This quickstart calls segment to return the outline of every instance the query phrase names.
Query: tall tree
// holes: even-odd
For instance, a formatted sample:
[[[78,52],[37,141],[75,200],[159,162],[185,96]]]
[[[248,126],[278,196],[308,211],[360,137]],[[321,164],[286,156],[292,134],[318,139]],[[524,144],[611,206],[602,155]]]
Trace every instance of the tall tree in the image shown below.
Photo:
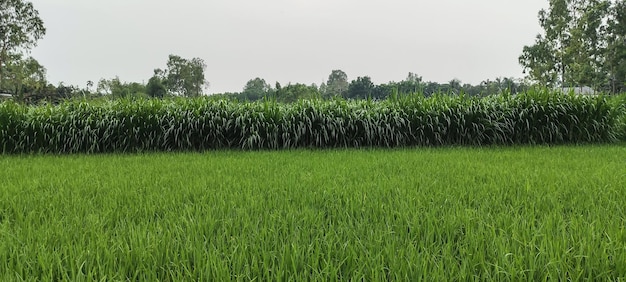
[[[570,8],[575,0],[549,0],[549,11],[542,9],[538,14],[540,26],[544,29],[544,35],[537,35],[534,46],[524,46],[522,55],[520,56],[519,61],[525,69],[530,69],[530,78],[550,87],[556,84],[565,85],[565,73],[568,62],[566,51],[570,41],[570,27],[573,17]]]
[[[37,10],[34,8],[32,3],[21,0],[2,0],[0,3],[0,85],[4,78],[4,68],[7,64],[11,53],[17,53],[23,50],[27,50],[35,46],[38,40],[42,38],[45,34],[46,30]]]
[[[241,95],[244,96],[244,99],[251,100],[256,100],[260,99],[266,95],[271,89],[270,85],[263,79],[257,77],[248,81],[245,86]],[[277,88],[281,87],[279,83],[276,84]]]
[[[599,89],[606,84],[607,78],[607,73],[604,65],[605,61],[604,55],[606,46],[606,38],[605,34],[607,17],[609,9],[610,3],[604,0],[577,0],[573,6],[574,21],[570,30],[571,37],[569,46],[566,50],[566,56],[570,58],[569,64],[567,68],[565,79],[572,86],[579,86],[583,85],[592,86]]]
[[[373,93],[375,89],[375,85],[371,81],[370,77],[366,76],[362,77],[359,77],[355,80],[350,83],[348,89],[344,95],[345,98],[358,99],[371,98]]]
[[[165,84],[169,90],[173,93],[189,97],[202,95],[203,88],[208,85],[204,75],[204,70],[206,69],[206,65],[202,59],[196,58],[189,60],[176,55],[169,55],[167,65],[167,69],[163,70],[156,70],[155,72],[160,73],[163,77]]]
[[[25,94],[33,94],[34,92],[38,92],[44,89],[47,83],[46,80],[46,70],[38,61],[31,57],[23,59],[21,54],[12,54],[7,61],[4,72],[5,79],[0,85],[0,89],[8,90],[16,95],[21,96]]]
[[[559,75],[557,69],[556,57],[552,50],[551,44],[542,35],[538,35],[535,39],[535,44],[530,46],[524,46],[523,53],[519,58],[519,62],[524,68],[523,72],[531,79],[542,85],[551,87],[557,85]]]
[[[346,73],[341,70],[333,70],[329,76],[326,84],[326,88],[325,95],[330,97],[335,96],[341,96],[347,90],[349,85]]]
[[[617,1],[610,7],[610,12],[609,23],[607,29],[607,46],[605,55],[606,57],[606,66],[608,74],[608,82],[607,89],[614,93],[626,92],[626,2],[622,1]]]
[[[146,91],[148,95],[149,96],[153,98],[162,98],[167,94],[167,90],[161,76],[159,76],[160,70],[157,69],[152,77],[151,77],[146,85]]]
[[[607,0],[549,0],[549,10],[540,10],[539,15],[539,21],[544,33],[537,36],[535,44],[531,46],[525,46],[519,60],[530,79],[547,86],[593,86],[599,88],[606,84],[608,79],[606,67],[607,27],[611,2]]]
[[[86,89],[85,89],[87,92],[91,92],[91,88],[94,86],[94,82],[92,80],[88,80],[86,83]]]

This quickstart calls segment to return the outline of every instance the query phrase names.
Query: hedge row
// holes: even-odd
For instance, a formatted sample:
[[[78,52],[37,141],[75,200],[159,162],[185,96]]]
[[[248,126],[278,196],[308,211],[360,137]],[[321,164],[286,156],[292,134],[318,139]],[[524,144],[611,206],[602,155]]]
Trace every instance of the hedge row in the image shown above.
[[[543,90],[537,90],[514,96],[505,95],[482,98],[439,95],[428,98],[419,95],[391,98],[384,101],[308,100],[293,104],[282,104],[269,101],[246,103],[224,101],[207,98],[156,100],[119,100],[102,102],[68,101],[59,105],[23,106],[10,101],[0,103],[0,149],[2,153],[87,153],[234,149],[272,149],[295,148],[436,146],[442,145],[543,144],[614,142],[620,135],[624,110],[620,105],[604,97],[566,95]]]

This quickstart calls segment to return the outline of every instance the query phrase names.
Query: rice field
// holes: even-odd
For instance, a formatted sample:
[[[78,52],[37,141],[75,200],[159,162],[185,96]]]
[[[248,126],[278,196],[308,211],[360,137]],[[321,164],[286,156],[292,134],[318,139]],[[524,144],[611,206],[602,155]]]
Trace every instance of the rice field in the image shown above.
[[[608,145],[480,147],[444,147],[434,148],[254,151],[211,151],[203,153],[171,153],[88,155],[0,155],[0,281],[44,280],[100,281],[269,281],[400,280],[404,281],[505,280],[519,281],[560,280],[623,281],[626,277],[626,143]]]

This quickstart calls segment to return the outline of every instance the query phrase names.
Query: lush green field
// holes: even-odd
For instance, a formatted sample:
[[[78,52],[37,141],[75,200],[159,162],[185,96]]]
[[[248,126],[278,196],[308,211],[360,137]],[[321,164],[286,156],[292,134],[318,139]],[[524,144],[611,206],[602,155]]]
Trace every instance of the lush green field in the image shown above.
[[[164,153],[140,155],[0,156],[0,280],[126,280],[130,281],[317,280],[433,280],[440,281],[463,280],[618,280],[626,277],[626,145],[609,145],[544,147],[398,149],[394,150],[312,150],[247,152],[227,151],[200,153]]]

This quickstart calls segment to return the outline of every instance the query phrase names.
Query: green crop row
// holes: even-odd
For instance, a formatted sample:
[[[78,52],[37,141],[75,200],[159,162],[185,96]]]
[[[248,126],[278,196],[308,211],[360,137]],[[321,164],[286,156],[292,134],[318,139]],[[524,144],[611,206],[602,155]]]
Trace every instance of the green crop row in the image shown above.
[[[609,142],[619,139],[624,110],[621,104],[600,96],[594,97],[561,94],[543,90],[534,90],[517,96],[505,95],[484,98],[438,95],[428,98],[418,95],[391,98],[383,101],[307,100],[294,104],[284,104],[268,101],[248,103],[216,100],[207,98],[158,100],[118,100],[101,103],[70,101],[59,105],[25,106],[10,102],[0,103],[0,150],[4,153],[40,152],[45,153],[77,153],[200,150],[229,148],[256,149],[351,147],[400,147],[404,146],[542,144]]]

